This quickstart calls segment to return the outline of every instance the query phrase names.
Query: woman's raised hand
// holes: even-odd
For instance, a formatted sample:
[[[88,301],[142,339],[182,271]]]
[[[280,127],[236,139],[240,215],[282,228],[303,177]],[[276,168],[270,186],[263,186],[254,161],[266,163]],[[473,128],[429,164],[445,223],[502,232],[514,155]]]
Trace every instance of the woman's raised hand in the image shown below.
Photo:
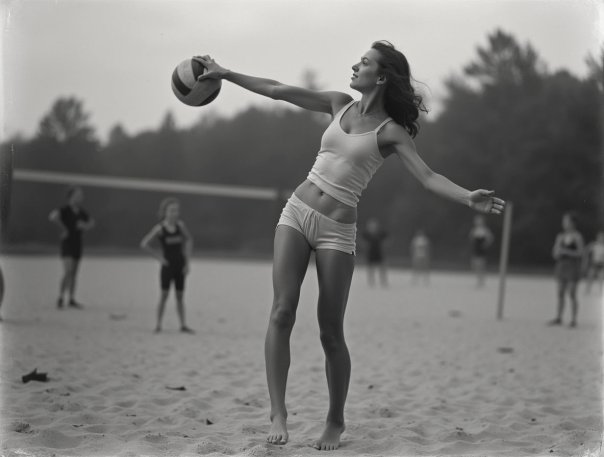
[[[199,76],[197,79],[199,81],[206,79],[219,79],[223,77],[226,72],[227,71],[213,60],[208,54],[204,56],[194,56],[192,59],[198,62],[204,66],[207,70],[204,74]]]

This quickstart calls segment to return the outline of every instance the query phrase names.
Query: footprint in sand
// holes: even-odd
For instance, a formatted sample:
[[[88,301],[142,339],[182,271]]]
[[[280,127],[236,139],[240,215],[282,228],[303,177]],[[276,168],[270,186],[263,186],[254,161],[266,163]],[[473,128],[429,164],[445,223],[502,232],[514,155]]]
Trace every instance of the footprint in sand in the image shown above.
[[[57,449],[65,449],[74,448],[80,445],[84,438],[82,437],[71,437],[55,430],[42,430],[32,441],[37,445],[43,447]]]
[[[257,445],[249,449],[245,450],[243,454],[241,455],[248,457],[265,457],[269,455],[272,455],[272,453],[267,447],[267,445],[263,444],[261,445]]]
[[[196,452],[201,455],[213,454],[214,453],[218,454],[229,455],[234,454],[234,451],[228,448],[217,443],[213,443],[205,440],[200,443],[197,446]]]
[[[107,432],[107,425],[97,424],[96,425],[92,425],[81,428],[84,430],[91,433],[103,434]]]
[[[147,441],[153,443],[162,443],[166,441],[167,437],[161,433],[153,434],[154,433],[150,433],[146,435],[145,434],[144,439]]]

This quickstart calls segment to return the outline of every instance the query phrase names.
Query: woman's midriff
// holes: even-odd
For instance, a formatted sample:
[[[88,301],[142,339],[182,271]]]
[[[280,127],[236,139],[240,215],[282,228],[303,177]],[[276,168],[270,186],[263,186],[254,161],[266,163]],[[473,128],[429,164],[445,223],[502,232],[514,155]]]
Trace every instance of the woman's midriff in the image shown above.
[[[323,191],[317,186],[309,180],[306,180],[295,189],[295,193],[297,197],[309,206],[320,213],[329,218],[342,223],[355,223],[357,219],[357,212],[356,208],[343,203],[337,200]]]

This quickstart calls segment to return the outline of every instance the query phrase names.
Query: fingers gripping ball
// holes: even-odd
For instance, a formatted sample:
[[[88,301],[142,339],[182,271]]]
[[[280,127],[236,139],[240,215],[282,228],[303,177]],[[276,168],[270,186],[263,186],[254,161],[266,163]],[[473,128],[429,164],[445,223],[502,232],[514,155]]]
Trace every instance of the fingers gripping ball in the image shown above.
[[[219,79],[205,79],[197,82],[197,78],[206,72],[206,68],[199,62],[192,59],[187,59],[179,64],[175,69],[172,75],[172,89],[177,98],[186,105],[193,106],[202,106],[207,104],[214,100],[218,95],[221,89],[222,81]]]

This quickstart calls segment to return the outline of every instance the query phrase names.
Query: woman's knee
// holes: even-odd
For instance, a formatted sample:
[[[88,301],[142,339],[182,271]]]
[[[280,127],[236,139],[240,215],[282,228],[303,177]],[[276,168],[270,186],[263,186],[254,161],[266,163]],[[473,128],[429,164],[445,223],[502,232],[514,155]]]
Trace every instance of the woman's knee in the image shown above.
[[[343,329],[339,323],[323,323],[320,327],[320,338],[323,349],[327,352],[337,352],[346,346]]]
[[[285,303],[276,300],[273,304],[273,307],[270,316],[270,325],[276,327],[280,329],[289,329],[293,328],[295,322],[296,316],[294,308]]]

